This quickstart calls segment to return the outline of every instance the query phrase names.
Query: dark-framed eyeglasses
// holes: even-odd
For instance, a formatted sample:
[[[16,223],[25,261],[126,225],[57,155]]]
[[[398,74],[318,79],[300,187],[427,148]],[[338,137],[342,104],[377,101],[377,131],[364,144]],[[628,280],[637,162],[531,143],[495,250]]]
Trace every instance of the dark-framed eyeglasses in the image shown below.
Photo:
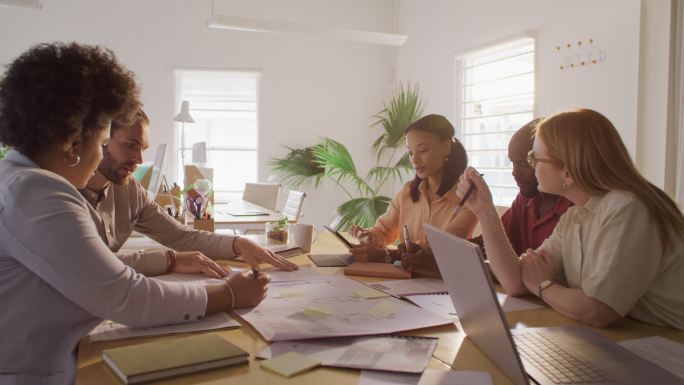
[[[552,163],[556,164],[560,163],[557,160],[541,158],[536,158],[533,152],[533,150],[532,150],[528,152],[526,159],[527,163],[530,167],[535,168],[536,164],[541,162]]]

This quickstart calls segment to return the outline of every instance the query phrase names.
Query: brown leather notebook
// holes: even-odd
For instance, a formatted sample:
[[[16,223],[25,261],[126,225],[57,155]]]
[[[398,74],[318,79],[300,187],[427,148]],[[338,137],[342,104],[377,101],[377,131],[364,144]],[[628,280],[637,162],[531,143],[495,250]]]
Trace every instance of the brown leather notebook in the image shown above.
[[[411,278],[411,273],[407,271],[402,267],[396,266],[392,264],[385,263],[359,262],[355,262],[344,269],[344,275],[352,275],[376,277],[381,277],[403,279]]]

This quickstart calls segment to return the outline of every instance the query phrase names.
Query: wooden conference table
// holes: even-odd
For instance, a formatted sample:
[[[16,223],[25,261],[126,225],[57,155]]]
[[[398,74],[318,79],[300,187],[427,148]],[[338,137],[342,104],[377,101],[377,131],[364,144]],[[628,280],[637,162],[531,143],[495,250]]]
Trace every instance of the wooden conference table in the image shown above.
[[[260,368],[259,361],[253,356],[269,344],[250,326],[236,317],[242,324],[242,328],[211,331],[225,338],[250,353],[249,365],[239,365],[153,382],[157,384],[268,384],[274,385],[289,383],[319,385],[323,383],[344,384],[358,384],[360,370],[328,368],[321,367],[288,379]],[[429,367],[447,369],[485,371],[491,374],[494,384],[501,385],[513,384],[508,377],[483,354],[454,324],[429,328],[404,332],[399,334],[438,337],[439,341]],[[103,349],[129,345],[156,340],[178,338],[184,335],[167,336],[105,342],[91,343],[85,338],[80,342],[76,384],[121,384],[117,377],[108,369],[101,359],[101,353]],[[595,329],[599,332],[616,341],[658,335],[684,344],[684,332],[669,328],[652,326],[629,319],[624,319],[608,329]],[[540,309],[528,310],[506,313],[509,324],[515,328],[570,325],[579,323],[563,316],[547,307]],[[344,248],[328,233],[321,233],[312,248],[313,253],[343,252]],[[289,259],[302,266],[314,266],[305,254]],[[324,274],[342,274],[342,268],[319,268]],[[361,277],[353,277],[359,281],[365,282],[378,280],[373,278]],[[529,297],[524,299],[540,303],[536,298]],[[240,267],[240,263],[225,263]]]

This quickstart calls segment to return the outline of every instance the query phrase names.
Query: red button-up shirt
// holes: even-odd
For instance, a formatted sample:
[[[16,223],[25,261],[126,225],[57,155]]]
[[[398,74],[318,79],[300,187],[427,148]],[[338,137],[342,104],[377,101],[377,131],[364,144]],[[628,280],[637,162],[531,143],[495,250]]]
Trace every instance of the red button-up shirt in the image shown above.
[[[519,255],[526,251],[528,248],[536,250],[552,233],[561,216],[573,203],[560,195],[553,208],[541,217],[537,215],[538,209],[541,199],[541,195],[531,198],[525,197],[519,193],[509,209],[502,215],[501,220],[507,236],[515,252]],[[484,249],[482,236],[481,235],[472,240]]]

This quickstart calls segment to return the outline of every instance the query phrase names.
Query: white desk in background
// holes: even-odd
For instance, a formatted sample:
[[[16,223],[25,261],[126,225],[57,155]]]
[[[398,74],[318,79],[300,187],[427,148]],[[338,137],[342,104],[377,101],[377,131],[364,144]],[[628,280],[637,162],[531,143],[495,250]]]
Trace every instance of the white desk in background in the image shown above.
[[[265,223],[279,220],[283,218],[284,214],[262,207],[250,202],[242,200],[232,201],[226,204],[216,204],[214,208],[214,217],[216,228],[245,229],[251,229],[258,228],[263,229],[258,226],[264,225]],[[267,215],[242,215],[249,212],[264,213]],[[289,220],[291,223],[295,220]]]

